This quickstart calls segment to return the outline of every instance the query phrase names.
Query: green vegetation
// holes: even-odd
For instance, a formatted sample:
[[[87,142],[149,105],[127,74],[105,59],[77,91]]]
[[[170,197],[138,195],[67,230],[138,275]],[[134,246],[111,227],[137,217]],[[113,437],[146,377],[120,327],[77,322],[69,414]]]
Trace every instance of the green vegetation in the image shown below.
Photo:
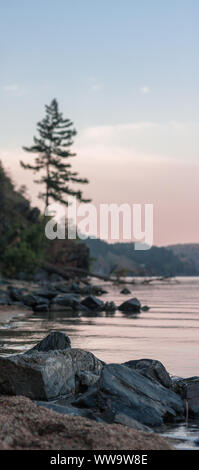
[[[29,200],[24,196],[25,191],[17,191],[11,179],[4,169],[0,161],[0,241],[0,271],[3,276],[10,277],[16,277],[21,271],[30,277],[42,261],[45,255],[46,249],[48,245],[48,241],[45,236],[44,227],[46,219],[42,218],[38,208],[31,208]]]
[[[44,233],[44,221],[40,220],[39,223],[30,225],[25,228],[18,225],[11,227],[9,231],[1,237],[0,255],[1,273],[7,277],[16,277],[21,272],[31,277],[35,271],[43,262],[48,243]]]

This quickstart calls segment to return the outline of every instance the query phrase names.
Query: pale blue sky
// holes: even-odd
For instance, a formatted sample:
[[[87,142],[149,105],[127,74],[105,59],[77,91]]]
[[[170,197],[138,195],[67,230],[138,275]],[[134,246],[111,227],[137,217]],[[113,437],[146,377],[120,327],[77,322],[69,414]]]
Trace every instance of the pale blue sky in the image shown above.
[[[7,145],[10,140],[10,125],[14,134],[14,143],[20,145],[32,132],[32,128],[42,111],[44,103],[55,96],[59,99],[65,112],[73,118],[78,128],[96,125],[122,123],[137,121],[154,121],[163,122],[173,120],[198,121],[199,77],[198,51],[199,45],[198,25],[199,21],[199,1],[169,0],[165,2],[158,0],[72,0],[41,0],[1,0],[0,28],[1,34],[1,98],[2,120],[1,125],[3,145]],[[151,91],[147,94],[141,93],[140,87],[148,87]]]
[[[34,200],[36,190],[31,183],[31,175],[24,175],[18,166],[21,145],[30,145],[36,122],[42,117],[44,104],[56,96],[65,115],[73,120],[78,131],[77,149],[81,158],[77,159],[77,168],[91,179],[90,195],[100,203],[100,190],[107,164],[112,164],[112,197],[116,202],[118,191],[118,174],[124,185],[122,200],[130,199],[139,194],[138,185],[140,180],[145,189],[142,201],[160,204],[161,217],[165,219],[166,192],[160,192],[165,171],[157,170],[161,165],[175,165],[169,169],[167,186],[169,195],[170,172],[180,169],[185,177],[189,163],[193,166],[194,174],[198,165],[199,141],[199,64],[198,60],[199,38],[199,0],[56,0],[1,0],[0,13],[1,56],[0,97],[1,108],[0,119],[1,132],[0,147],[0,157],[14,172],[19,184],[27,177]],[[197,241],[196,228],[183,234],[180,220],[168,241],[173,243],[180,234],[183,241]],[[189,187],[194,196],[191,202],[193,215],[197,209],[199,201],[197,185],[193,187],[190,174]],[[150,185],[141,178],[146,158],[150,167],[154,169]],[[177,180],[179,186],[181,206],[176,206],[176,214],[183,205],[185,198],[182,182]],[[163,222],[156,243],[166,243],[165,228]],[[111,199],[108,182],[103,189],[104,198]],[[93,182],[96,167],[99,175],[99,183]],[[134,178],[134,161],[140,165]],[[129,183],[129,170],[132,164],[132,179]],[[123,175],[119,166],[123,164]],[[154,187],[160,188],[154,194]],[[193,222],[189,219],[189,228]],[[131,192],[132,184],[135,191]]]

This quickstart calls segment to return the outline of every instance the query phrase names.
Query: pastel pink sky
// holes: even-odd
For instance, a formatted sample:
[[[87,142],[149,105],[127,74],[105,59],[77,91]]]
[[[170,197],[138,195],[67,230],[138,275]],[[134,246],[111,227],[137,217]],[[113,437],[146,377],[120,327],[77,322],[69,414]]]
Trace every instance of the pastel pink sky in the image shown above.
[[[89,177],[90,183],[85,189],[85,195],[91,197],[96,205],[100,203],[152,203],[154,207],[154,243],[161,245],[199,241],[198,207],[199,149],[199,64],[198,60],[199,40],[198,18],[199,14],[199,1],[169,0],[164,2],[159,0],[104,0],[98,1],[88,0],[71,2],[64,0],[57,2],[50,0],[19,0],[14,2],[1,1],[0,28],[2,37],[1,46],[0,100],[1,104],[0,126],[1,130],[0,156],[18,186],[26,184],[33,203],[37,203],[38,185],[32,183],[35,176],[19,167],[19,158],[31,159],[29,155],[22,155],[21,147],[31,145],[37,122],[44,117],[44,106],[56,97],[65,118],[73,120],[78,135],[74,145],[79,156],[72,161],[81,176]]]
[[[160,124],[149,122],[138,122],[127,124],[108,126],[99,126],[83,129],[78,135],[75,146],[78,155],[71,162],[80,175],[89,179],[89,185],[83,186],[85,196],[91,197],[93,202],[97,207],[101,203],[138,203],[143,205],[149,203],[154,205],[154,244],[161,245],[195,242],[199,242],[199,219],[198,215],[199,199],[198,183],[199,179],[199,166],[196,149],[196,144],[199,128],[199,124],[171,122],[167,124]],[[39,186],[33,183],[34,176],[32,172],[23,170],[19,164],[20,158],[29,163],[32,157],[18,148],[0,151],[0,157],[16,183],[18,188],[21,184],[26,184],[33,204],[39,204],[42,209],[42,203],[37,198]]]

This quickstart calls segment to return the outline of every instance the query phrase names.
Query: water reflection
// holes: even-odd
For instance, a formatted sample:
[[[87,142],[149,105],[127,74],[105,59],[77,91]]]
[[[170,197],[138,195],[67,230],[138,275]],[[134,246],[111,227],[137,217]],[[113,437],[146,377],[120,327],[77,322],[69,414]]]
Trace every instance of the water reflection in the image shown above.
[[[165,437],[172,439],[175,444],[175,447],[180,450],[180,449],[187,450],[198,450],[199,448],[199,420],[195,419],[195,420],[185,423],[177,425],[167,425],[166,428],[162,434]]]
[[[106,362],[116,362],[121,363],[132,359],[149,358],[160,360],[171,374],[186,377],[199,375],[198,359],[199,355],[199,343],[198,339],[199,325],[199,278],[180,278],[176,284],[162,283],[151,285],[135,285],[131,288],[132,294],[128,296],[120,295],[120,289],[116,286],[109,285],[107,294],[101,297],[105,301],[113,301],[118,305],[128,298],[137,297],[143,305],[150,305],[150,311],[139,314],[125,315],[118,311],[114,314],[110,312],[99,315],[83,315],[77,312],[65,311],[35,314],[31,312],[22,316],[15,317],[5,323],[0,324],[0,354],[13,354],[29,349],[42,339],[52,330],[60,330],[65,332],[71,339],[72,346],[91,351],[98,357]],[[199,422],[195,421],[187,425],[168,426],[165,432],[169,437],[178,439],[177,448],[199,448]]]

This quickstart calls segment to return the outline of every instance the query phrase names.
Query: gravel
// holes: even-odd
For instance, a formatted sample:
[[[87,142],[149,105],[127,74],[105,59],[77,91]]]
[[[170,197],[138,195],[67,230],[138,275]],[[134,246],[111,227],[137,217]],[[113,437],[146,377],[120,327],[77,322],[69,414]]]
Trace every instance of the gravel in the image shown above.
[[[0,450],[7,450],[17,449],[64,450],[152,450],[171,450],[172,448],[168,441],[155,433],[149,434],[118,424],[103,424],[80,417],[59,414],[51,410],[41,407],[36,406],[30,399],[22,396],[0,396]]]

